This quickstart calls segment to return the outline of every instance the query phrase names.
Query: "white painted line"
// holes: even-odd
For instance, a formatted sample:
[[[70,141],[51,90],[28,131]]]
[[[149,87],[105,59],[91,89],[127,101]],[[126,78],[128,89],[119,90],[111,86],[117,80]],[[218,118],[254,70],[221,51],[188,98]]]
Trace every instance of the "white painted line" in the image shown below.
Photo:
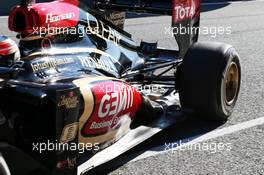
[[[219,2],[201,3],[202,6],[206,6],[219,5],[223,5],[234,4],[249,3],[260,2],[264,2],[264,0],[253,0],[251,1],[233,1]]]
[[[135,146],[141,143],[146,139],[150,138],[161,130],[160,128],[154,128],[145,126],[142,126],[130,131],[123,137],[121,139],[111,146],[99,152],[92,157],[84,163],[79,166],[78,167],[77,171],[77,175],[80,175],[88,171],[94,167],[96,167],[113,159],[129,150]],[[138,134],[141,133],[143,134]]]
[[[198,136],[194,138],[186,138],[186,139],[181,141],[183,144],[180,146],[172,150],[177,150],[183,147],[183,146],[187,146],[192,144],[196,144],[196,143],[205,141],[219,137],[237,132],[243,130],[251,128],[259,125],[263,125],[264,123],[264,117],[260,117],[262,118],[259,118],[248,121],[234,125],[224,128],[215,130],[200,136]],[[136,159],[131,160],[132,162],[135,161],[149,157],[170,152],[171,150],[165,150],[165,145],[164,145],[157,147],[152,150],[147,151],[135,158]],[[186,142],[186,140],[191,140],[190,142]],[[159,151],[154,151],[157,150]]]

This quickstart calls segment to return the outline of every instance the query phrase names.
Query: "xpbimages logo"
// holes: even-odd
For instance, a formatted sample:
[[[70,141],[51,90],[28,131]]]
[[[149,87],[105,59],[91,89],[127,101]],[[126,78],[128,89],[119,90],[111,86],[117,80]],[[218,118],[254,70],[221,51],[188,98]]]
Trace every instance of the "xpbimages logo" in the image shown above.
[[[127,92],[127,91],[131,93],[137,92],[141,93],[145,93],[147,95],[154,94],[165,93],[166,91],[167,90],[163,87],[165,86],[155,84],[147,85],[141,86],[143,85],[133,85],[133,87],[130,87],[125,84],[121,84],[118,82],[114,82],[110,84],[100,84],[99,87],[99,91],[102,93],[107,93],[105,94],[112,92],[116,92],[118,93],[123,92]]]
[[[97,151],[100,149],[99,144],[100,143],[72,143],[74,142],[69,143],[65,143],[55,142],[55,143],[48,140],[47,142],[37,143],[32,143],[33,148],[32,150],[40,153],[40,154],[47,151],[75,151],[81,154],[87,151]]]
[[[198,34],[201,35],[207,35],[211,37],[212,38],[216,38],[217,36],[230,35],[232,34],[232,27],[230,26],[209,26],[211,27],[203,26],[199,27],[191,26],[188,24],[188,26],[185,26],[181,24],[178,24],[180,25],[176,27],[166,26],[164,28],[164,33],[165,35],[169,35],[173,37],[175,35],[187,35],[185,34],[192,35]]]
[[[232,145],[231,143],[227,143],[219,142],[218,143],[214,142],[205,142],[191,143],[187,143],[190,141],[185,141],[179,140],[181,141],[170,143],[165,143],[165,148],[164,150],[169,152],[170,153],[177,153],[177,151],[207,151],[210,153],[215,153],[223,151],[231,151],[232,147]]]

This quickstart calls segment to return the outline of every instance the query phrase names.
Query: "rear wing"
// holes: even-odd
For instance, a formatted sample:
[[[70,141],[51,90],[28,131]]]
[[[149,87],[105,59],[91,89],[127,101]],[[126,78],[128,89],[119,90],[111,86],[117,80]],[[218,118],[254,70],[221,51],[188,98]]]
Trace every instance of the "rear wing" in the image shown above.
[[[198,40],[199,29],[200,13],[200,0],[56,0],[61,3],[62,1],[60,11],[56,13],[61,13],[64,11],[75,10],[77,15],[79,10],[82,3],[86,5],[100,15],[102,15],[103,10],[110,11],[134,12],[139,13],[147,13],[164,15],[168,15],[172,16],[172,21],[171,25],[172,27],[171,31],[176,39],[179,49],[179,57],[183,58],[189,47]],[[31,4],[34,4],[36,0],[21,0],[21,7],[26,7]],[[111,20],[107,20],[111,22],[116,26],[120,24],[114,22],[112,21],[120,21],[119,18],[124,20],[124,16],[116,15],[111,16],[117,16],[117,19]],[[64,2],[69,3],[75,7],[68,6],[67,8],[62,7]],[[120,28],[122,28],[122,20],[121,22]],[[72,26],[76,23],[71,23]],[[55,14],[55,9],[53,9]],[[34,21],[37,23],[39,21]],[[14,20],[10,20],[11,22]]]
[[[108,9],[120,11],[124,11],[140,13],[147,13],[158,14],[171,15],[172,13],[172,9],[171,11],[172,5],[172,1],[170,0],[151,0],[153,1],[145,0],[101,0],[97,0],[95,1],[94,2],[96,7],[100,9]]]
[[[200,13],[200,0],[95,0],[93,1],[95,8],[102,9],[109,9],[119,11],[133,12],[140,13],[147,13],[164,15],[168,15],[172,16],[172,26],[171,31],[176,39],[180,51],[179,56],[183,58],[189,47],[198,40],[199,29]]]

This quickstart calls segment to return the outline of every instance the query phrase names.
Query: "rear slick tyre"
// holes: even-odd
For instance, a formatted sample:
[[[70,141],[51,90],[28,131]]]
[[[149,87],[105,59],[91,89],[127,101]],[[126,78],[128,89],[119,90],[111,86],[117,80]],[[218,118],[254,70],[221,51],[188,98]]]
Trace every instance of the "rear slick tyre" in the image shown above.
[[[220,43],[210,43],[204,42],[202,43],[196,43],[189,48],[183,60],[180,75],[180,81],[179,92],[181,107],[191,109],[198,115],[212,120],[227,120],[232,113],[238,97],[240,87],[241,75],[241,70],[238,53],[236,51],[232,46]]]

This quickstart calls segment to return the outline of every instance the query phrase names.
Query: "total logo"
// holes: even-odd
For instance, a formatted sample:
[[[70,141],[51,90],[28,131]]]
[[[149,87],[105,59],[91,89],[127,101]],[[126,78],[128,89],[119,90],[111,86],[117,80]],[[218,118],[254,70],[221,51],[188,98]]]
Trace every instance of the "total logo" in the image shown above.
[[[186,6],[180,5],[174,7],[176,18],[176,20],[180,20],[188,18],[192,18],[195,14],[196,6],[195,8],[195,3],[191,3],[193,4],[190,6],[184,7]]]

